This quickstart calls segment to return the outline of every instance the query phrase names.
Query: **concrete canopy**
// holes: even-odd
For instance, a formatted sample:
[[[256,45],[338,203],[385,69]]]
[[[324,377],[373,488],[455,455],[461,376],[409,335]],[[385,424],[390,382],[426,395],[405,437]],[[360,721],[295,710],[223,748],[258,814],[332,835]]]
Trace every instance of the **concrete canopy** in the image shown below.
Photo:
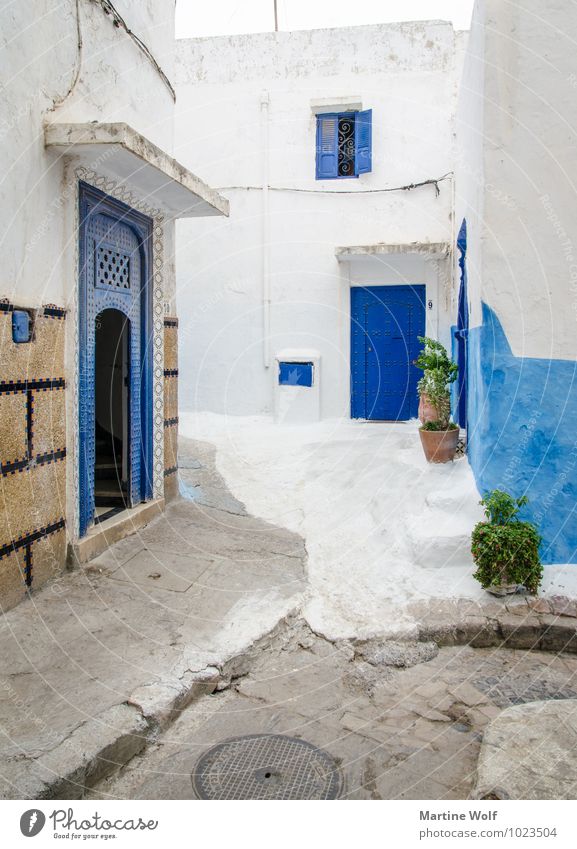
[[[352,262],[356,260],[365,260],[372,257],[377,258],[388,255],[417,254],[429,259],[444,259],[449,256],[450,246],[448,242],[439,242],[433,243],[424,242],[396,243],[379,243],[371,245],[357,246],[341,246],[335,248],[335,256],[339,262]]]
[[[178,162],[126,123],[85,122],[81,123],[49,123],[45,125],[44,136],[46,148],[58,151],[61,155],[78,157],[82,160],[89,159],[92,166],[97,160],[99,170],[121,180],[125,180],[144,194],[147,202],[161,209],[174,218],[229,215],[229,202]]]

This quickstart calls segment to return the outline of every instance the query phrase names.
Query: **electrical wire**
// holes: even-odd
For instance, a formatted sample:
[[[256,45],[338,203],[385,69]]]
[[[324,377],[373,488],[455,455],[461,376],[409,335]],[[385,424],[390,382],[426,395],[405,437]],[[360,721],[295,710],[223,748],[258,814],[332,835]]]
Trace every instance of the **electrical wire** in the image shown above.
[[[376,189],[348,190],[311,189],[291,187],[267,186],[270,191],[342,195],[356,195],[393,192],[402,191],[410,191],[423,186],[431,185],[435,186],[436,196],[440,195],[439,183],[452,178],[454,172],[449,172],[438,178],[432,178],[421,181],[400,186]],[[248,186],[220,186],[215,188],[219,191],[234,190],[249,190],[262,191],[262,186]]]
[[[102,8],[105,14],[112,16],[114,26],[122,28],[144,54],[155,68],[161,78],[169,90],[174,101],[176,101],[176,94],[175,90],[167,76],[147,46],[128,26],[120,14],[110,0],[96,0]]]
[[[76,0],[75,4],[76,10],[77,51],[76,60],[76,65],[74,75],[70,85],[66,93],[53,102],[50,110],[53,110],[62,105],[67,98],[71,95],[79,79],[81,70],[83,41],[82,36],[79,3],[80,5],[80,0]]]

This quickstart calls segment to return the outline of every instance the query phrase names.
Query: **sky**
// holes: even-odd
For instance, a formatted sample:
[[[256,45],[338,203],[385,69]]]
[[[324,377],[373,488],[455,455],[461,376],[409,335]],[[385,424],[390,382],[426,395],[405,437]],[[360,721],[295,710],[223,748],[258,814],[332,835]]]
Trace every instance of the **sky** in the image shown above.
[[[474,0],[277,0],[279,23],[279,30],[306,29],[426,19],[439,19],[452,21],[456,29],[468,29]],[[176,36],[182,38],[269,31],[274,30],[274,0],[214,0],[208,3],[195,0],[177,0],[176,11]]]

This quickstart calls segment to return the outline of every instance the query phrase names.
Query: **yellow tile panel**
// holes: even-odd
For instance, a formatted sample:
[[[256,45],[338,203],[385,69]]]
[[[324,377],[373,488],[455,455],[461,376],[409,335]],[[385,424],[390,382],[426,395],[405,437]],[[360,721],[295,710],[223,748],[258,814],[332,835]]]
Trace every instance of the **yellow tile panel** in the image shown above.
[[[25,392],[15,394],[0,394],[0,462],[3,464],[25,459],[27,455],[27,420],[26,407],[27,401]]]
[[[48,391],[33,391],[33,451],[35,455],[58,451],[66,447],[65,396],[65,389],[55,389]]]
[[[39,466],[34,466],[29,470],[13,473],[0,478],[0,546],[33,532],[66,515],[65,490],[65,478],[66,460]]]
[[[178,329],[175,327],[164,327],[164,369],[178,369]]]
[[[164,459],[165,469],[173,468],[177,466],[177,449],[178,429],[176,425],[170,427],[166,427],[164,431],[164,444],[165,448],[164,455]]]
[[[44,316],[39,309],[34,322],[33,339],[28,343],[15,344],[12,340],[12,314],[8,312],[0,312],[0,381],[36,380],[51,377],[62,377],[64,373],[65,320]]]
[[[24,572],[25,563],[24,560],[24,550],[20,550],[9,554],[0,561],[0,613],[5,612],[15,606],[26,597],[26,588]]]
[[[178,416],[178,377],[165,377],[164,382],[164,419],[170,419]]]
[[[37,590],[49,580],[59,577],[65,569],[66,557],[66,530],[62,529],[35,542],[32,547],[32,589]]]

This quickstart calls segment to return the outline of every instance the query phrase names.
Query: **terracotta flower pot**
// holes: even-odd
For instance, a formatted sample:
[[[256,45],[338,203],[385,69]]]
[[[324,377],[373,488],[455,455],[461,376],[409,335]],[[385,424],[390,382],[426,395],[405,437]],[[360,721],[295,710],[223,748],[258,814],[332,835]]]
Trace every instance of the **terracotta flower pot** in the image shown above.
[[[438,416],[436,409],[430,402],[428,397],[426,394],[422,394],[419,399],[418,416],[420,420],[423,424],[427,422],[436,420]]]
[[[421,441],[427,462],[436,463],[445,463],[454,460],[459,436],[459,429],[456,428],[444,431],[428,431],[421,428],[419,431]]]

